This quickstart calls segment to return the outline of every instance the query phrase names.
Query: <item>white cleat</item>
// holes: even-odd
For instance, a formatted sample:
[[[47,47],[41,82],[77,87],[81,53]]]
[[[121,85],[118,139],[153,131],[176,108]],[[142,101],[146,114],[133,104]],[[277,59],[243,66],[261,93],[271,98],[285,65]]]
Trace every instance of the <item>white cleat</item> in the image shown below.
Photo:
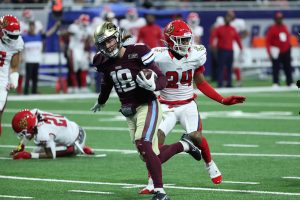
[[[206,164],[206,168],[211,179],[214,184],[220,184],[222,181],[222,175],[218,168],[214,162],[214,161],[209,162],[211,163]]]

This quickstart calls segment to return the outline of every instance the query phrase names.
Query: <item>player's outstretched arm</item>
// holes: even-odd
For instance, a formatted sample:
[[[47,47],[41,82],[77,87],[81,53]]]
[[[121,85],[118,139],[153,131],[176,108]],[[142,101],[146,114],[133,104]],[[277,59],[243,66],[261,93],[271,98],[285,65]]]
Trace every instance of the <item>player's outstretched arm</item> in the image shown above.
[[[246,99],[246,97],[242,96],[234,96],[224,97],[217,92],[205,79],[203,74],[201,73],[194,75],[194,80],[197,87],[200,91],[208,97],[224,105],[232,105],[240,103],[243,103]]]

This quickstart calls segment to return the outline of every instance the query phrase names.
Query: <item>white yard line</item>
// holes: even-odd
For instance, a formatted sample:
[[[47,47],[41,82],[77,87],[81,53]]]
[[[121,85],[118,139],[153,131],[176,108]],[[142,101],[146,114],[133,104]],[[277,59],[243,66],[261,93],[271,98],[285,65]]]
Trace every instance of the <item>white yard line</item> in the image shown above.
[[[300,177],[281,177],[284,179],[295,179],[300,180]]]
[[[259,194],[274,195],[295,196],[300,196],[300,193],[281,192],[271,191],[248,190],[244,190],[226,189],[210,188],[192,187],[174,186],[166,185],[165,188],[176,189],[183,190],[204,191],[213,191],[222,192],[243,193],[248,193]],[[22,180],[33,181],[49,182],[70,183],[84,184],[97,185],[104,185],[119,186],[124,187],[122,186],[127,186],[138,185],[136,184],[120,183],[100,182],[83,181],[75,180],[52,179],[40,178],[22,177],[12,176],[8,176],[0,175],[0,179]]]
[[[68,192],[83,193],[98,194],[106,194],[110,195],[111,194],[115,194],[112,192],[107,192],[97,191],[83,190],[68,190]]]
[[[255,148],[259,147],[259,145],[255,145],[245,144],[223,144],[223,146],[228,147],[234,147],[249,148],[250,147],[251,148]]]
[[[223,185],[223,183],[234,184],[238,184],[253,185],[257,185],[261,183],[257,182],[248,182],[234,181],[227,181],[223,180],[222,183]]]
[[[19,196],[4,195],[0,195],[0,198],[6,198],[19,199],[32,199],[33,197]]]
[[[203,130],[203,133],[206,134],[212,134],[231,135],[248,135],[267,136],[275,136],[294,137],[300,137],[300,133],[296,133],[278,132],[270,132],[250,131],[232,131],[214,130]],[[88,126],[82,126],[85,130],[96,131],[105,131],[124,132],[128,132],[128,127],[106,127]],[[175,129],[171,131],[175,133],[182,133],[185,132],[181,129]],[[2,127],[7,127],[11,128],[11,124],[2,124]]]
[[[289,145],[300,145],[300,142],[294,141],[277,141],[276,144],[280,144]]]
[[[212,155],[217,156],[230,156],[237,157],[235,156],[248,157],[274,157],[291,158],[300,158],[300,155],[296,154],[263,154],[245,153],[212,153]],[[137,151],[135,150],[117,149],[92,149],[96,152],[112,152],[126,154],[137,154]],[[15,148],[15,145],[0,145],[0,148]],[[32,146],[26,146],[26,148],[35,148]],[[183,155],[187,155],[186,153],[182,153]]]

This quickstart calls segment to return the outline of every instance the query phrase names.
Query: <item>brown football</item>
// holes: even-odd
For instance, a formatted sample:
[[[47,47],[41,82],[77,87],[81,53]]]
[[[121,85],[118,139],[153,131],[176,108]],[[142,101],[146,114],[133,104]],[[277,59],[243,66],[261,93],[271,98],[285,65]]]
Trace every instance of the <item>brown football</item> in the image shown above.
[[[146,78],[146,79],[150,79],[153,72],[152,70],[148,69],[142,69],[142,71],[144,74]]]

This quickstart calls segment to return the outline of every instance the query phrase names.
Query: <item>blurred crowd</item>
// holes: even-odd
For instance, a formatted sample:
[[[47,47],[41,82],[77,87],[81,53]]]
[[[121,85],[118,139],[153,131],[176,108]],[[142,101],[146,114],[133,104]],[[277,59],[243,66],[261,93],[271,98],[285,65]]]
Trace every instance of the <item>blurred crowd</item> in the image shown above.
[[[100,86],[101,74],[95,73],[93,74],[89,73],[91,59],[95,51],[93,43],[93,32],[101,22],[108,21],[117,25],[132,37],[127,42],[129,43],[144,43],[152,48],[166,45],[162,33],[163,28],[156,23],[155,15],[147,14],[143,16],[139,16],[136,7],[128,8],[124,18],[117,19],[115,14],[109,6],[104,6],[99,15],[91,19],[89,15],[81,14],[72,24],[60,28],[59,33],[59,42],[61,49],[65,56],[67,63],[68,74],[66,79],[59,79],[56,85],[56,92],[62,91],[66,93],[83,93],[90,92],[89,83],[95,83],[95,92],[100,92]],[[245,47],[243,42],[249,35],[245,20],[237,17],[233,10],[229,10],[224,16],[217,17],[213,25],[210,29],[209,44],[205,47],[211,56],[211,81],[215,81],[218,87],[238,87],[242,85],[242,76],[240,66],[240,62],[243,56]],[[45,38],[49,36],[59,29],[60,24],[56,24],[47,31],[44,31],[44,27],[40,21],[34,17],[32,11],[25,9],[21,21],[21,29],[25,44],[20,72],[19,85],[17,92],[20,94],[38,93],[38,81],[39,65],[42,63],[40,58],[44,48]],[[279,86],[279,65],[283,64],[283,69],[287,78],[287,85],[291,85],[293,82],[291,74],[292,72],[290,62],[291,35],[283,22],[283,15],[279,12],[274,17],[275,25],[282,26],[284,30],[284,36],[278,31],[273,31],[272,34],[281,34],[279,41],[272,41],[272,38],[277,37],[268,33],[262,37],[255,37],[251,43],[251,47],[263,47],[267,49],[270,60],[273,65],[273,82],[274,86]],[[185,20],[181,15],[173,16],[173,19],[181,19],[187,22],[193,33],[193,42],[196,44],[202,44],[201,39],[204,33],[204,29],[201,25],[201,16],[195,12],[190,12]],[[38,47],[32,45],[32,41],[39,41]],[[275,45],[278,50],[277,55],[273,55]],[[299,44],[297,38],[294,46]],[[233,81],[230,74],[234,74]],[[282,50],[280,45],[285,46]],[[287,54],[282,57],[282,53]]]

